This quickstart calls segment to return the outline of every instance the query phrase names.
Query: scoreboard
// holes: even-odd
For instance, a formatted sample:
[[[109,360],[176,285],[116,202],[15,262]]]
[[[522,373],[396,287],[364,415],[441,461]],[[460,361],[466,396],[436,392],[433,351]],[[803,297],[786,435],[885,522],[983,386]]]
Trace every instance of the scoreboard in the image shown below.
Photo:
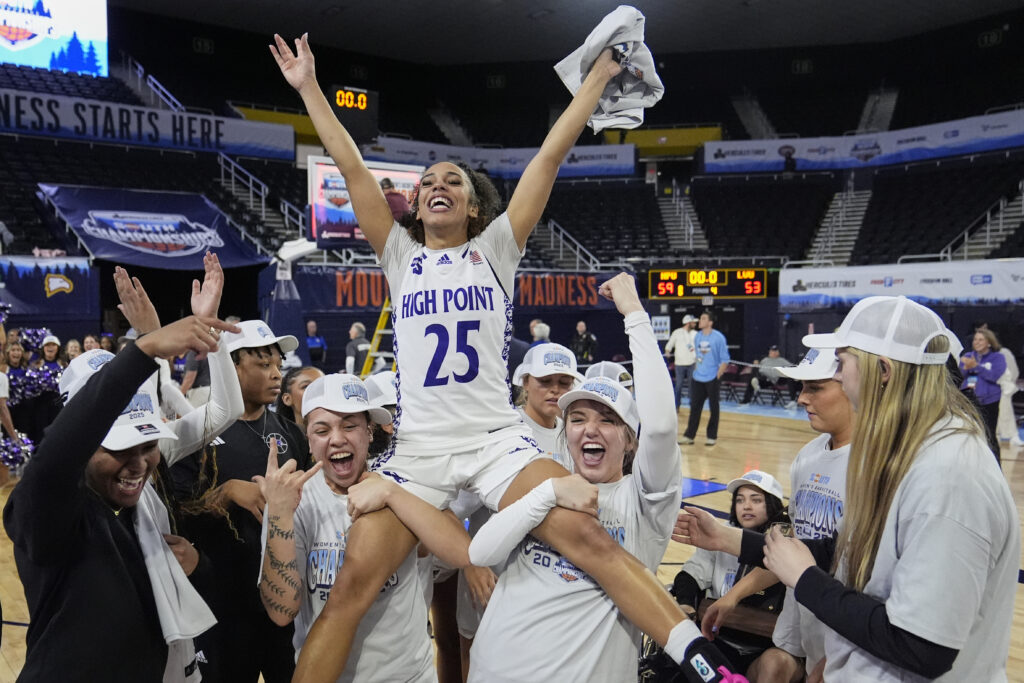
[[[649,271],[649,299],[666,300],[702,299],[709,296],[721,299],[755,299],[767,297],[767,268],[723,268],[719,269],[653,269]]]

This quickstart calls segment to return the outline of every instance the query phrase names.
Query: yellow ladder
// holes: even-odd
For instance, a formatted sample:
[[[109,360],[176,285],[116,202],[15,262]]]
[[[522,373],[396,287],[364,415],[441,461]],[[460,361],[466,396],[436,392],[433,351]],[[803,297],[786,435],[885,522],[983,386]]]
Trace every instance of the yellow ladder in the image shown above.
[[[391,368],[393,372],[396,368],[396,363],[393,351],[381,351],[380,347],[382,338],[389,336],[393,337],[394,331],[389,327],[392,308],[389,295],[385,301],[378,318],[377,324],[359,377],[365,378],[370,375],[378,358],[391,361]]]

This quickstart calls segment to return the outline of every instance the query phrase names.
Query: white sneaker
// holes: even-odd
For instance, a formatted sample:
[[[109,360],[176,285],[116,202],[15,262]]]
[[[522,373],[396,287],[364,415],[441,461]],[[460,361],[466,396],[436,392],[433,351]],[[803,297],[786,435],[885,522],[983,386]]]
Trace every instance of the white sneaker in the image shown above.
[[[709,446],[707,447],[714,446],[716,443],[716,439],[710,439],[710,438],[705,441],[705,446]]]
[[[694,444],[694,439],[691,438],[684,435],[678,439],[678,444],[686,445],[690,445]]]
[[[1020,438],[1019,434],[1015,434],[1010,440],[1010,445],[1017,448],[1024,447],[1024,441]]]

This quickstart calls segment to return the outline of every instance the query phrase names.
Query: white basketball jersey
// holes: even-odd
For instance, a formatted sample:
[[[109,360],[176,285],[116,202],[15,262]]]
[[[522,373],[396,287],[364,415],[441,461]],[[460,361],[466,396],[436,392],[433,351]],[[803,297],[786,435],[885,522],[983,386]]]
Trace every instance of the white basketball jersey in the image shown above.
[[[510,402],[507,363],[512,324],[514,273],[522,254],[517,246],[506,214],[500,215],[482,233],[461,246],[439,250],[429,249],[411,239],[395,222],[380,260],[389,282],[393,310],[392,315],[398,371],[398,414],[396,418],[396,452],[427,454],[447,453],[469,447],[486,439],[489,432],[520,423],[520,417]]]

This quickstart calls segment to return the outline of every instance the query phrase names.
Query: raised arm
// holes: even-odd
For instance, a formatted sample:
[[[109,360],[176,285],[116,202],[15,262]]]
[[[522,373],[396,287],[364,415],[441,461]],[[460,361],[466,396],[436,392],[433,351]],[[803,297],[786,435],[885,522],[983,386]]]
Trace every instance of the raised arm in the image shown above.
[[[335,116],[316,79],[314,57],[308,45],[308,33],[295,40],[295,54],[281,36],[274,34],[275,44],[268,46],[287,82],[298,91],[320,139],[344,177],[359,226],[377,255],[381,255],[394,220],[388,204],[378,183],[364,163],[357,145]]]
[[[296,470],[296,460],[288,460],[284,466],[278,467],[277,440],[271,440],[265,476],[254,477],[266,501],[267,509],[263,524],[264,544],[261,571],[258,584],[261,600],[270,619],[279,626],[285,626],[294,620],[300,608],[303,584],[298,565],[297,539],[294,527],[294,513],[300,501],[304,484],[320,472],[321,462],[306,471]]]
[[[601,53],[569,105],[552,127],[537,153],[526,167],[507,207],[507,212],[517,244],[522,249],[543,212],[561,164],[595,110],[607,83],[621,71],[621,67],[612,59],[611,49],[606,49]]]
[[[675,440],[678,427],[673,385],[651,326],[649,315],[645,312],[639,298],[633,276],[623,272],[600,286],[599,293],[613,302],[623,317],[632,357],[637,409],[641,417],[640,440],[633,469],[634,475],[639,476],[643,492],[662,492],[669,486],[678,487],[681,474],[681,458]]]

